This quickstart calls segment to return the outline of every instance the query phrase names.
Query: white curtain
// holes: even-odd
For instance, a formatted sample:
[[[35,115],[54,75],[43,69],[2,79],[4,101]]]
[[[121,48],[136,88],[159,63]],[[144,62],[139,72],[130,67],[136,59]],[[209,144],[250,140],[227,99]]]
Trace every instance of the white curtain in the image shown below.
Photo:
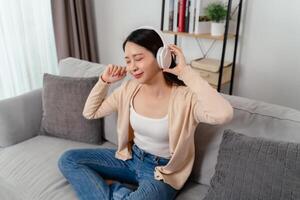
[[[58,74],[57,63],[57,59],[52,21],[51,6],[50,0],[0,0],[0,99],[8,98],[42,87],[43,74],[45,73]]]

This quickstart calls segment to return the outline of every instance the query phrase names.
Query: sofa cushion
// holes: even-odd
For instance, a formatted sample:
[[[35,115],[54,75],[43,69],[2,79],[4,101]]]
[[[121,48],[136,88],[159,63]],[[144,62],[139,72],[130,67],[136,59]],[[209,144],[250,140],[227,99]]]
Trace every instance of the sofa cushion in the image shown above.
[[[0,199],[3,200],[22,200],[20,196],[19,197],[17,192],[17,188],[14,187],[14,186],[9,183],[4,179],[0,177]]]
[[[96,145],[77,142],[54,137],[40,135],[33,138],[15,145],[6,148],[0,151],[0,192],[1,190],[1,180],[5,181],[6,191],[16,191],[14,192],[6,193],[8,197],[16,195],[23,200],[74,200],[78,199],[74,191],[71,186],[59,170],[57,164],[60,157],[64,152],[70,149],[85,148],[116,148],[116,145],[109,142],[105,142],[100,145]],[[208,191],[208,186],[203,185],[189,181],[185,185],[175,200],[202,200]]]
[[[59,65],[58,67],[59,71],[59,75],[65,76],[78,77],[90,77],[99,76],[104,70],[106,66],[107,65],[96,63],[95,63],[84,60],[71,57],[67,57],[69,58],[62,59],[59,61]]]
[[[106,65],[87,61],[71,57],[70,57],[60,60],[59,65],[59,73],[61,76],[82,77],[89,77],[98,76],[103,73],[104,69],[105,69]],[[103,138],[115,144],[117,144],[117,116],[118,116],[116,112],[115,112],[110,115],[104,117],[104,131]],[[121,82],[131,79],[131,76],[127,76],[123,79],[113,84],[109,87],[108,94],[109,95],[118,87],[123,83]]]
[[[98,77],[80,78],[53,75],[45,73],[44,75],[42,97],[43,113],[40,131],[40,134],[58,137],[72,140],[82,142],[97,144],[102,142],[102,128],[101,119],[95,119],[89,120],[83,117],[82,112],[87,98],[91,90],[98,81]]]
[[[249,137],[240,133],[236,133],[231,130],[225,130],[220,147],[215,173],[211,180],[211,186],[205,200],[242,199],[262,199],[266,200],[270,199],[300,199],[300,143],[283,142],[257,137]]]
[[[59,170],[57,163],[60,156],[67,150],[77,148],[116,148],[113,144],[106,142],[100,145],[96,145],[72,141],[54,137],[40,135],[33,138],[12,146],[6,148],[0,151],[0,180],[2,179],[6,181],[9,185],[13,186],[12,190],[15,191],[22,200],[73,200],[77,199],[73,189]]]
[[[258,137],[262,137],[278,141],[293,142],[300,143],[300,136],[299,132],[300,128],[300,111],[286,107],[255,100],[241,97],[222,94],[230,103],[234,109],[234,114],[233,119],[230,123],[222,125],[212,125],[201,123],[197,127],[195,135],[195,139],[196,157],[192,174],[192,179],[200,183],[208,185],[210,184],[210,180],[214,173],[220,143],[221,143],[223,133],[225,129],[231,129],[249,136]]]

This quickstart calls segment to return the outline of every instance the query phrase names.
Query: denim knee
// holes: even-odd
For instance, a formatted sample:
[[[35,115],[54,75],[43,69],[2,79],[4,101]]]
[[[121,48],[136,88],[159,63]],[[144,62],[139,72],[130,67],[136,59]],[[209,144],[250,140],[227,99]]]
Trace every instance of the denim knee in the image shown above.
[[[73,167],[74,167],[76,163],[77,162],[73,159],[75,154],[76,154],[76,150],[68,150],[64,152],[60,157],[58,161],[58,166],[61,171],[63,171],[68,168]]]

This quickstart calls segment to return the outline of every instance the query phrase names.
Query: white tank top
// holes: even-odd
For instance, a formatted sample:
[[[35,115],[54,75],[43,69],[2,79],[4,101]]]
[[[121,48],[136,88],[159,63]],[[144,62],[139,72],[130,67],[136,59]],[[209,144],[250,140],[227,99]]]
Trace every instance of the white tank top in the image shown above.
[[[140,148],[145,151],[154,155],[170,159],[169,145],[168,122],[168,115],[162,118],[151,118],[138,114],[134,109],[132,101],[133,97],[130,102],[130,123],[134,131],[134,143]]]

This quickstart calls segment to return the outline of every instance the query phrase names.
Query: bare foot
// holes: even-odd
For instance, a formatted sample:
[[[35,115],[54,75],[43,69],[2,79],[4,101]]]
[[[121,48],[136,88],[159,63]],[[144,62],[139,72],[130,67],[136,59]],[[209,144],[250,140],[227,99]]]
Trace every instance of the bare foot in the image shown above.
[[[115,181],[111,179],[107,179],[105,180],[108,185],[109,185],[115,182]]]

